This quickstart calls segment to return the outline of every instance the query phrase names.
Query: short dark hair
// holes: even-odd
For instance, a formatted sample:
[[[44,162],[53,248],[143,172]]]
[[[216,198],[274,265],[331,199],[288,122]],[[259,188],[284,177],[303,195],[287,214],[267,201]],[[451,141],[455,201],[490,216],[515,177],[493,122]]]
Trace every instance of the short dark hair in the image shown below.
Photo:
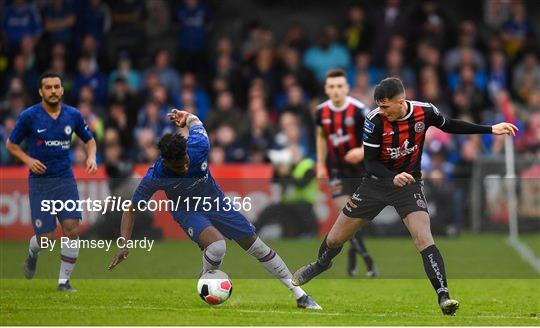
[[[47,71],[43,73],[42,73],[39,78],[39,88],[41,88],[43,79],[50,78],[59,78],[61,81],[62,83],[62,76],[59,74],[52,71]]]
[[[187,141],[185,137],[179,133],[175,134],[167,133],[162,137],[158,143],[158,147],[161,153],[162,158],[166,160],[182,160],[185,158],[187,150]]]
[[[345,77],[346,79],[346,73],[343,69],[339,68],[335,68],[337,69],[332,69],[327,72],[326,77],[327,78],[341,77]]]
[[[395,77],[389,77],[384,79],[375,87],[374,94],[374,99],[376,102],[381,101],[386,98],[391,99],[399,95],[405,95],[405,89],[402,82],[399,78]]]

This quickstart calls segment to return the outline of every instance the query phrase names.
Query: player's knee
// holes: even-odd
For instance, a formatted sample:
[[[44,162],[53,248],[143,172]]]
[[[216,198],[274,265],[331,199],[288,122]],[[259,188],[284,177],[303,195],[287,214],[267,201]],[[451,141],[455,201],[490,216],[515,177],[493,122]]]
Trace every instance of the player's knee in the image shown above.
[[[431,235],[423,234],[421,234],[414,237],[414,243],[416,248],[421,251],[422,250],[431,245],[434,244],[433,237],[432,239]]]
[[[336,248],[342,246],[344,242],[343,238],[341,238],[338,236],[332,235],[328,235],[326,239],[327,246],[331,248]]]
[[[215,258],[223,258],[226,252],[226,244],[225,240],[219,240],[212,243],[208,246],[206,247],[205,251],[210,254]]]
[[[247,251],[248,253],[258,259],[264,258],[264,257],[268,255],[272,252],[271,248],[264,243],[258,236],[251,246]]]
[[[64,232],[64,236],[68,237],[70,239],[77,239],[79,236],[79,227],[77,226],[73,226],[75,227],[64,227],[63,232]]]

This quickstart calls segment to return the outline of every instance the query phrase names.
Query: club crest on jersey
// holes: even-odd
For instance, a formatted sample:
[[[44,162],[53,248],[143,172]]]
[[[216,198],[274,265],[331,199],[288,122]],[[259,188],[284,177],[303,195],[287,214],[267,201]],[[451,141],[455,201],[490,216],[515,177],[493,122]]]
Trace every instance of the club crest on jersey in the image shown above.
[[[425,128],[425,126],[424,122],[416,122],[414,126],[414,128],[415,132],[419,133],[424,132]]]
[[[420,199],[417,200],[417,205],[421,208],[426,208],[427,206],[424,200]]]
[[[36,227],[37,228],[41,228],[42,224],[42,221],[40,219],[36,219],[34,223]]]
[[[406,140],[405,140],[401,147],[387,147],[386,149],[389,154],[390,154],[390,158],[395,160],[401,157],[406,156],[418,149],[418,145],[413,145],[412,147],[408,147],[410,141]]]
[[[66,127],[65,125],[64,131],[66,135],[70,135],[72,133],[72,129],[71,126],[67,125]]]
[[[208,165],[207,166],[207,161],[204,161],[201,165],[201,170],[204,171],[206,170]]]
[[[191,237],[193,237],[194,231],[192,227],[189,227],[188,230],[188,235]]]

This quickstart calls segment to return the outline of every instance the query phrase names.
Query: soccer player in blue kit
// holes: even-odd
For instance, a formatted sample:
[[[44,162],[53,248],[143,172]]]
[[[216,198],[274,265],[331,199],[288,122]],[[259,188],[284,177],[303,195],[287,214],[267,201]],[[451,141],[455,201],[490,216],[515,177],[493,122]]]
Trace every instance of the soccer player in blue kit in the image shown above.
[[[319,305],[299,287],[291,285],[292,274],[280,256],[260,239],[255,232],[254,226],[238,211],[230,206],[231,204],[210,173],[207,162],[210,145],[206,131],[201,122],[196,116],[187,112],[174,109],[167,116],[179,127],[188,127],[189,135],[187,139],[180,134],[165,134],[158,143],[161,156],[147,172],[133,195],[131,208],[123,213],[121,227],[121,236],[127,240],[131,238],[137,206],[141,201],[148,201],[156,191],[163,190],[169,199],[177,202],[180,208],[171,210],[171,214],[193,241],[197,243],[203,251],[201,275],[210,270],[218,269],[225,255],[226,249],[225,237],[235,241],[264,266],[266,270],[280,280],[294,295],[300,308],[321,310]],[[120,250],[109,265],[109,271],[128,257],[128,247]],[[211,201],[198,207],[195,204],[196,198],[205,198]]]
[[[58,290],[71,292],[75,291],[70,284],[70,277],[79,254],[78,246],[80,213],[76,209],[72,211],[62,210],[55,215],[49,212],[42,211],[41,206],[44,200],[74,201],[76,203],[79,199],[77,187],[73,174],[69,155],[73,131],[84,142],[87,154],[86,169],[88,173],[93,174],[97,171],[96,160],[96,143],[81,114],[76,108],[63,104],[62,99],[64,92],[60,75],[48,72],[40,77],[39,93],[43,101],[24,110],[19,116],[16,124],[7,141],[7,149],[11,154],[29,167],[29,197],[31,208],[32,223],[35,235],[31,237],[29,245],[29,253],[23,268],[25,277],[30,280],[34,276],[39,252],[43,241],[48,243],[55,238],[56,218],[60,223],[64,235],[77,243],[61,244],[61,264],[58,283]],[[28,154],[18,145],[26,138],[28,147]]]

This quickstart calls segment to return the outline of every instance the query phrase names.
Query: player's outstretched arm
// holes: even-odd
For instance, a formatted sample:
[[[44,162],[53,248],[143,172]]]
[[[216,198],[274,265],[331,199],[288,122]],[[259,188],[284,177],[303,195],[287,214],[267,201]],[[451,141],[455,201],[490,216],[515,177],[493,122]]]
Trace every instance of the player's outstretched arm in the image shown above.
[[[97,170],[96,157],[96,147],[97,149],[96,143],[94,138],[93,138],[86,142],[85,147],[87,155],[86,168],[87,173],[94,174],[95,174]]]
[[[515,136],[516,131],[519,129],[513,124],[505,122],[494,125],[493,126],[481,125],[457,119],[447,119],[444,123],[440,128],[444,132],[456,134],[491,134],[500,135],[507,134]]]
[[[136,211],[135,205],[132,205],[129,210],[123,212],[121,223],[121,237],[123,237],[125,241],[130,240],[132,234],[134,223]],[[109,271],[113,270],[116,266],[126,259],[127,259],[129,253],[127,248],[123,248],[114,256],[108,268]]]
[[[47,167],[40,161],[26,154],[18,144],[12,143],[9,138],[6,143],[6,147],[10,154],[18,159],[26,165],[35,175],[40,175],[46,172]]]

